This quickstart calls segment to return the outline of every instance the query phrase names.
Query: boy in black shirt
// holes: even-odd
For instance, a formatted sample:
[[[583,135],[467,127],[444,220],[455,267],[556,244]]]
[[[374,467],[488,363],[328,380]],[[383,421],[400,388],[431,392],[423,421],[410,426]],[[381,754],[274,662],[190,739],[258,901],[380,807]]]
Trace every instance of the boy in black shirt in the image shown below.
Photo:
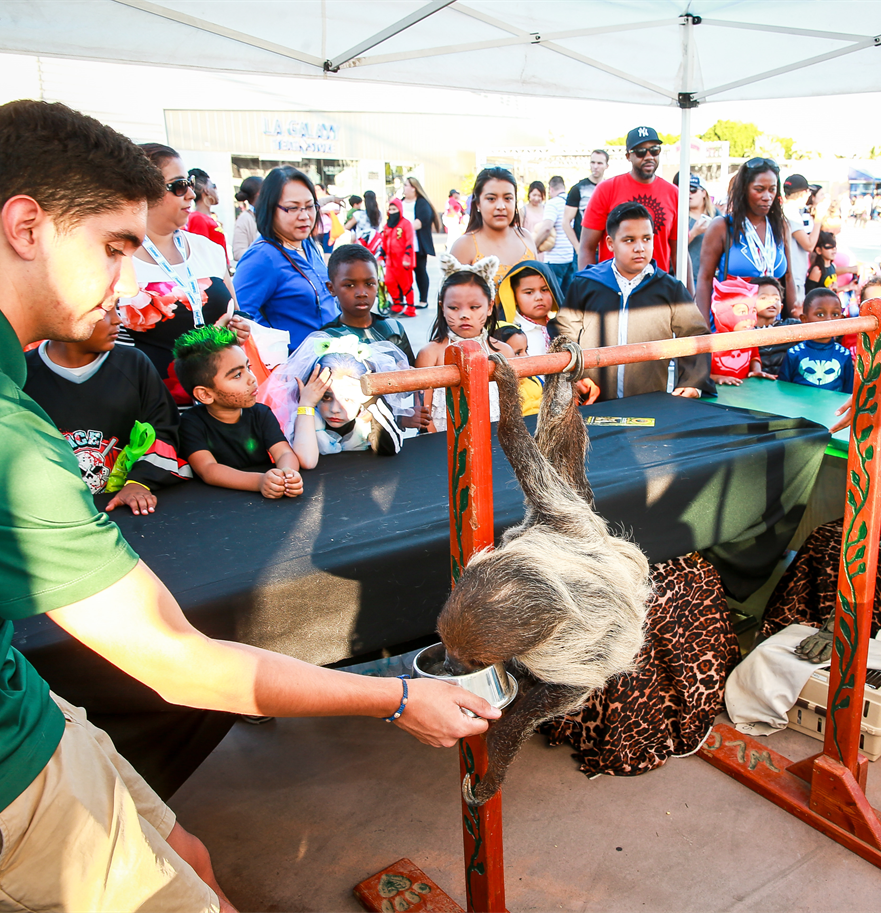
[[[208,484],[241,490],[258,491],[267,498],[295,497],[303,493],[303,485],[296,456],[282,433],[279,423],[269,407],[256,402],[257,380],[249,370],[247,357],[237,343],[237,335],[224,328],[206,325],[183,334],[174,345],[175,371],[183,387],[197,404],[181,417],[181,446],[197,475]],[[270,456],[275,467],[266,468]]]
[[[104,508],[108,512],[123,504],[139,516],[153,513],[157,504],[156,489],[193,477],[191,469],[178,455],[178,410],[158,372],[146,356],[135,348],[115,346],[121,321],[114,307],[97,323],[89,339],[77,342],[45,341],[26,354],[28,378],[23,390],[41,406],[69,443],[77,459],[84,480],[93,494],[103,493],[121,450],[128,445],[135,422],[148,423],[155,433],[155,440],[149,448],[130,468],[125,483]]]

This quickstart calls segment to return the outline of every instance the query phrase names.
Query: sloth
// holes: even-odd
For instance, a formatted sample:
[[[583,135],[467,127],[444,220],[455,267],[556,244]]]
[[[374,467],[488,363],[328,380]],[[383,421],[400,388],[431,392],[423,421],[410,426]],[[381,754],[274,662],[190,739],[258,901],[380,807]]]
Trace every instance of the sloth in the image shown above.
[[[635,544],[611,533],[605,520],[595,512],[593,494],[586,475],[587,432],[572,386],[581,372],[581,349],[563,337],[556,338],[549,350],[573,352],[569,373],[549,376],[544,387],[535,439],[527,431],[522,417],[517,376],[502,356],[493,354],[500,404],[497,437],[526,497],[524,521],[505,532],[497,549],[485,549],[472,556],[438,617],[437,629],[446,650],[445,672],[458,676],[502,661],[520,684],[518,699],[487,731],[488,771],[473,789],[467,776],[461,791],[470,806],[481,806],[499,791],[510,763],[539,724],[581,706],[588,695],[614,676],[632,670],[642,644],[647,602],[651,593],[647,559]]]

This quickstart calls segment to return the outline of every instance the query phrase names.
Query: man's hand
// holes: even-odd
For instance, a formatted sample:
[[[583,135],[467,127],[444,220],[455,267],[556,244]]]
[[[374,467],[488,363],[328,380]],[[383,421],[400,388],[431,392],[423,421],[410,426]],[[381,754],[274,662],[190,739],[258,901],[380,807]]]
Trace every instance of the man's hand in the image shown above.
[[[691,387],[677,387],[672,391],[672,395],[690,398],[700,398],[701,392],[697,388]]]
[[[282,470],[284,478],[284,497],[297,497],[302,495],[304,489],[302,477],[299,472],[289,468]]]
[[[484,733],[488,727],[488,720],[498,719],[502,713],[482,698],[456,686],[432,679],[418,678],[408,681],[409,697],[405,711],[396,722],[399,727],[422,742],[433,747],[452,747],[459,738]],[[477,717],[466,715],[465,709],[472,711]]]
[[[286,485],[284,473],[279,468],[272,468],[263,474],[261,478],[259,490],[262,496],[269,499],[280,499],[285,493]]]
[[[129,482],[118,492],[114,496],[104,509],[109,512],[122,505],[129,506],[134,515],[145,515],[154,512],[157,501],[156,496],[146,488],[134,482]]]

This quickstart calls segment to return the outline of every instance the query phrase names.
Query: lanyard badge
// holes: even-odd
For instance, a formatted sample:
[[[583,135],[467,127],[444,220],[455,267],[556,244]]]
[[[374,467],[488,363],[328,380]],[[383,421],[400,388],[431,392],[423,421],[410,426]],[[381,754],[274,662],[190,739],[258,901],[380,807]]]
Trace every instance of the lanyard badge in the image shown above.
[[[173,237],[176,248],[181,255],[185,278],[182,278],[168,262],[149,237],[145,237],[143,247],[169,279],[176,285],[183,287],[192,310],[194,326],[199,327],[205,324],[202,307],[202,296],[196,279],[189,268],[188,259],[181,232],[176,230]]]

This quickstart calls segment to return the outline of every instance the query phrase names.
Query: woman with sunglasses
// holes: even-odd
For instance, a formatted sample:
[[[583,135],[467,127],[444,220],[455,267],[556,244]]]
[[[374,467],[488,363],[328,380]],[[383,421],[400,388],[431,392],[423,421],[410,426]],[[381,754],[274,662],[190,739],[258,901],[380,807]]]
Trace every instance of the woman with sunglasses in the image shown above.
[[[255,209],[255,216],[259,237],[243,255],[236,269],[234,284],[240,307],[261,325],[286,331],[290,334],[290,351],[294,351],[307,336],[335,319],[340,314],[334,298],[327,288],[328,274],[322,253],[312,238],[312,233],[320,213],[314,185],[302,171],[287,165],[273,169],[264,180]]]
[[[706,231],[701,251],[700,268],[696,290],[696,304],[709,322],[714,278],[723,281],[730,277],[750,279],[769,275],[779,280],[785,291],[783,317],[799,317],[795,286],[788,258],[790,230],[783,213],[779,167],[772,159],[757,157],[742,164],[731,184],[727,206],[727,214],[714,220]]]
[[[146,239],[134,256],[134,266],[140,292],[134,299],[120,299],[119,310],[127,333],[119,335],[118,344],[132,344],[144,352],[157,369],[179,404],[188,405],[192,401],[168,370],[173,362],[172,348],[177,338],[195,326],[210,323],[230,326],[243,341],[249,336],[248,323],[240,317],[233,317],[235,302],[224,249],[204,236],[182,231],[190,215],[190,205],[195,196],[193,182],[177,152],[164,144],[148,143],[141,146],[147,156],[162,173],[166,184],[165,196],[148,210]]]

